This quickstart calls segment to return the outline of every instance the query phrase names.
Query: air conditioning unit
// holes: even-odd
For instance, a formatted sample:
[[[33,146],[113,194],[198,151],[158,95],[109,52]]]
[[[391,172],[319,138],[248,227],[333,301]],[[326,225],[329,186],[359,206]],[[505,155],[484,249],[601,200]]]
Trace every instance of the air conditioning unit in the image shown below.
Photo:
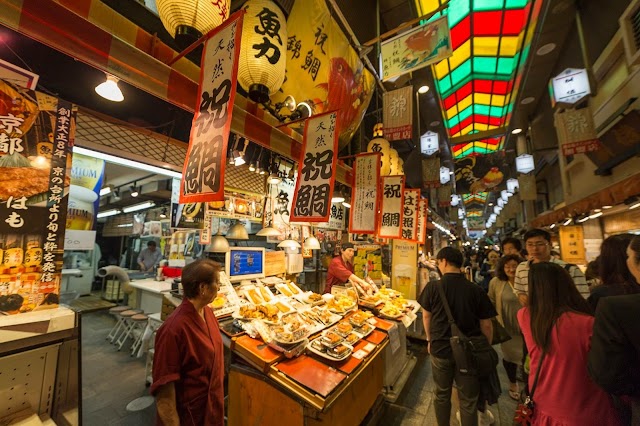
[[[619,21],[622,32],[623,42],[626,56],[629,66],[633,65],[640,64],[640,0],[633,0],[621,16]]]

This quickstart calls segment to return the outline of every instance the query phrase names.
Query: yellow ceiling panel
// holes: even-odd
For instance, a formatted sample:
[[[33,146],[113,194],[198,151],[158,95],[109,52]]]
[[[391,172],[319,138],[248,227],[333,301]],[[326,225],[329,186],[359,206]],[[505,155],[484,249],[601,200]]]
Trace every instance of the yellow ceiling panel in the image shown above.
[[[468,40],[460,46],[454,51],[452,56],[449,59],[451,70],[453,70],[469,58],[471,54],[471,42],[472,41]]]
[[[468,134],[474,130],[474,126],[475,125],[471,124],[470,125],[464,128],[460,133],[460,135],[464,135]]]
[[[416,6],[419,14],[424,15],[432,12],[437,9],[440,5],[439,4],[439,0],[416,0]]]
[[[436,75],[437,79],[441,79],[446,76],[449,72],[448,60],[444,59],[438,63],[434,66]]]
[[[504,36],[506,37],[502,37],[502,40],[500,44],[500,56],[508,56],[512,57],[516,55],[519,45],[520,47],[519,41],[519,37],[510,37]]]
[[[458,104],[455,104],[455,105],[446,111],[446,115],[448,120],[449,120],[453,117],[458,114],[459,110],[458,109]]]
[[[499,37],[474,37],[474,41],[473,52],[475,56],[497,56],[498,52]]]

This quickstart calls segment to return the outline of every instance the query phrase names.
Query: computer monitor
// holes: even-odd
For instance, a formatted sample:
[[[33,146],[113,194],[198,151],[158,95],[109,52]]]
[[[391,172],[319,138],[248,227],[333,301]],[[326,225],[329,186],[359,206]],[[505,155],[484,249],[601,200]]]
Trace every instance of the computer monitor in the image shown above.
[[[231,282],[238,282],[244,280],[248,280],[265,277],[265,248],[241,247],[231,247],[225,256],[225,270]]]

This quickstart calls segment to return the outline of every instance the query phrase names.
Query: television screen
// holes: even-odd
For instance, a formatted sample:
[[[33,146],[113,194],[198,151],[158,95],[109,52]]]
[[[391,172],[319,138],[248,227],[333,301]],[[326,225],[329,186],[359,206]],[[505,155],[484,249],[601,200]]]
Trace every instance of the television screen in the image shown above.
[[[244,250],[240,249],[236,250],[232,249],[229,254],[230,258],[229,272],[231,277],[238,276],[258,274],[262,274],[264,269],[263,262],[263,257],[264,253],[260,251]]]

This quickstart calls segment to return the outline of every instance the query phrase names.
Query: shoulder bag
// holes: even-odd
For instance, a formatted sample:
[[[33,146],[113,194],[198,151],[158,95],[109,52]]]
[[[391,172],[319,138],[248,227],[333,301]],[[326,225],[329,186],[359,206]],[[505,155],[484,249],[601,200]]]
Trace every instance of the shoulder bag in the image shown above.
[[[452,314],[442,284],[441,280],[437,285],[440,296],[446,312],[451,330],[450,344],[458,373],[465,375],[472,375],[480,377],[488,376],[496,367],[498,363],[498,356],[496,352],[486,339],[484,335],[470,338],[463,333],[456,324]]]
[[[527,396],[526,394],[524,401],[519,403],[516,409],[514,417],[514,425],[525,426],[531,426],[535,407],[535,404],[533,399],[535,390],[536,389],[543,360],[546,354],[544,352],[539,362],[533,384],[531,390]]]

